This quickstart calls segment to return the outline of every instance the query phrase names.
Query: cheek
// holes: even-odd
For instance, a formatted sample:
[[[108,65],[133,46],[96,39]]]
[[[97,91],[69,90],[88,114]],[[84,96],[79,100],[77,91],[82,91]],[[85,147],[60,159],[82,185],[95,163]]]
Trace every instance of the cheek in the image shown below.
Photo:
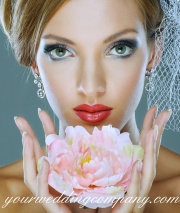
[[[128,120],[131,116],[133,112],[134,113],[139,103],[142,96],[144,85],[145,73],[147,62],[146,58],[142,57],[144,56],[140,54],[133,63],[130,63],[129,68],[129,73],[132,73],[127,76],[126,77],[124,85],[125,90],[124,91],[124,95],[126,106],[126,112],[125,114]]]
[[[116,66],[113,73],[112,71],[108,77],[109,81],[109,96],[111,100],[110,102],[113,102],[116,107],[117,112],[116,115],[121,115],[121,121],[124,125],[125,124],[135,111],[139,103],[142,96],[144,84],[145,74],[148,59],[147,58],[147,53],[146,55],[141,51],[139,51],[139,53],[131,59],[129,59]]]
[[[73,66],[74,65],[64,62],[53,62],[49,61],[42,56],[38,56],[40,57],[37,57],[39,71],[41,76],[47,99],[49,103],[56,115],[59,114],[59,109],[65,110],[64,104],[65,105],[67,106],[66,100],[68,100],[72,95],[72,91],[74,91],[75,83],[72,79],[76,78],[71,74],[75,73],[71,70]]]
[[[98,100],[106,105],[110,103],[111,107],[115,108],[115,113],[112,119],[115,121],[114,126],[118,126],[127,122],[134,112],[138,105],[142,95],[144,82],[145,71],[147,63],[147,54],[141,49],[132,58],[121,60],[107,60],[102,62],[103,76],[101,77],[105,78],[106,84],[106,90],[105,95]],[[41,56],[37,58],[37,63],[39,70],[41,76],[48,101],[52,109],[57,116],[67,120],[71,114],[69,110],[75,106],[80,104],[80,98],[78,95],[76,90],[77,88],[76,81],[77,83],[77,74],[80,67],[78,63],[70,61],[65,62],[52,62],[48,60]],[[109,119],[108,122],[113,123]]]
[[[126,99],[130,101],[135,95],[137,99],[138,93],[141,97],[141,95],[143,88],[145,76],[145,72],[147,63],[147,57],[143,55],[141,51],[139,51],[139,53],[135,56],[130,59],[126,59],[120,63],[115,66],[113,70],[111,66],[111,74],[109,71],[109,75],[107,77],[110,87],[109,87],[111,91],[110,92],[115,95],[113,95],[114,100],[118,99],[116,98],[123,99],[127,103]]]

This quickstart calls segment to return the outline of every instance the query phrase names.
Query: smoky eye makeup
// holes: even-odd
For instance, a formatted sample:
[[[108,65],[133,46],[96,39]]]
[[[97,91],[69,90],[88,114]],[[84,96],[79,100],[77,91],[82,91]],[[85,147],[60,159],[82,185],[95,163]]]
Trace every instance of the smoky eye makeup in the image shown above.
[[[72,58],[75,54],[75,53],[72,49],[67,46],[63,44],[46,44],[43,49],[43,52],[50,57],[51,60],[56,61],[65,60],[69,59],[70,56]]]
[[[139,45],[137,40],[135,39],[122,39],[124,40],[119,40],[110,45],[105,52],[105,53],[108,57],[124,59],[132,56],[136,51],[138,47],[138,45]],[[114,53],[111,53],[112,52]]]
[[[135,39],[122,39],[124,40],[119,40],[113,43],[105,50],[105,54],[108,58],[123,59],[130,57],[135,53],[139,45],[137,40]],[[56,44],[58,43],[54,44],[45,44],[43,51],[52,61],[58,61],[67,60],[72,58],[76,55],[75,51],[70,48],[66,45],[62,44]]]

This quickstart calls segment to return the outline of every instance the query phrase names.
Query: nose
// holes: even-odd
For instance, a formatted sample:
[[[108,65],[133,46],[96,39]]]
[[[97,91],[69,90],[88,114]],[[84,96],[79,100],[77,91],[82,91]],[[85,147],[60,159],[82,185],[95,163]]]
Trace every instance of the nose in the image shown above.
[[[87,101],[91,104],[95,103],[97,98],[105,94],[106,88],[105,73],[101,65],[92,60],[92,61],[89,60],[81,64],[81,68],[79,69],[77,86],[77,90],[79,94],[86,96]]]

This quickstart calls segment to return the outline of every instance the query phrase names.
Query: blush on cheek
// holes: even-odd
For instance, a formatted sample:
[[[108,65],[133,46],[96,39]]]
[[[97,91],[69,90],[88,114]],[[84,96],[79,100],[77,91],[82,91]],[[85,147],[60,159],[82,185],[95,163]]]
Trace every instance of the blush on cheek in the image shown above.
[[[126,113],[129,118],[130,118],[135,111],[141,99],[143,91],[144,85],[144,75],[142,70],[141,72],[139,72],[131,78],[130,77],[129,82],[124,95],[128,98],[126,99],[127,107]]]
[[[133,107],[135,111],[141,99],[143,91],[144,85],[144,75],[143,77],[141,73],[141,75],[136,77],[139,77],[135,80],[137,81],[133,81],[131,82],[132,86],[132,95],[130,99],[130,103]]]

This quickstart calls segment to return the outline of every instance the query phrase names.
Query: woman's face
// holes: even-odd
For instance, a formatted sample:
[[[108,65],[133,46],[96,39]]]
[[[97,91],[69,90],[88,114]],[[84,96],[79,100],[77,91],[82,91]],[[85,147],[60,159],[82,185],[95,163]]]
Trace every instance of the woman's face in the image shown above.
[[[84,126],[90,133],[94,127],[111,124],[115,127],[121,129],[134,117],[134,113],[142,94],[146,69],[150,68],[152,54],[146,40],[146,35],[141,18],[140,13],[133,0],[76,0],[68,2],[60,8],[46,26],[42,35],[37,55],[36,62],[37,66],[36,70],[41,76],[46,94],[48,100],[53,110],[63,124],[63,127],[70,125],[74,126],[79,125]],[[76,107],[83,104],[89,105],[91,107],[84,106]],[[98,104],[105,105],[105,107],[97,105]]]

